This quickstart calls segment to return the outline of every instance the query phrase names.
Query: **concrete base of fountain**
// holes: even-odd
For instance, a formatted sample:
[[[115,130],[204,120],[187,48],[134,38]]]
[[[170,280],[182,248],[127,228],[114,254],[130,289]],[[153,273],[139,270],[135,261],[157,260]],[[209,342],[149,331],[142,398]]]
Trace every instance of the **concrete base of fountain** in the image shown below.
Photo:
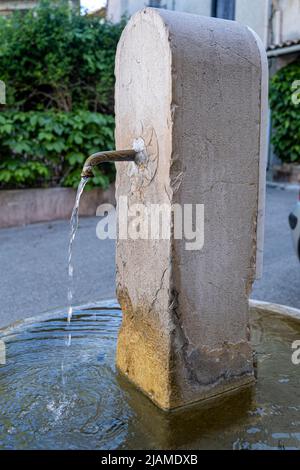
[[[260,274],[263,243],[267,100],[267,63],[265,50],[256,35],[239,23],[156,9],[146,8],[132,17],[125,28],[119,43],[116,58],[116,149],[130,148],[135,140],[143,140],[146,158],[142,163],[117,163],[116,196],[118,208],[124,199],[129,209],[138,204],[143,207],[163,206],[180,207],[185,221],[187,205],[203,210],[203,217],[197,225],[192,246],[187,241],[181,230],[179,235],[175,215],[167,226],[167,236],[151,236],[149,232],[131,237],[119,232],[117,238],[117,297],[123,312],[123,320],[117,347],[117,365],[120,371],[162,409],[170,410],[225,393],[252,383],[254,379],[251,347],[249,341],[248,300],[255,277]],[[124,211],[119,210],[118,226],[124,226]],[[145,225],[146,217],[140,216],[141,225]],[[161,226],[158,222],[158,231],[161,235]]]

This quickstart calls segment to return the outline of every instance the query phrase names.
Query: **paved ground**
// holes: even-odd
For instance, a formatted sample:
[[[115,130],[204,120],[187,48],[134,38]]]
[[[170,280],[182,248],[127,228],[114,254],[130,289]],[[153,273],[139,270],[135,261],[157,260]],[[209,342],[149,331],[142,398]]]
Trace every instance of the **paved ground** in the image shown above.
[[[0,230],[0,261],[1,271],[0,294],[0,326],[6,325],[18,319],[33,316],[52,309],[67,306],[67,257],[69,230],[69,221],[56,221],[56,222],[36,224],[18,228]],[[115,273],[114,264],[114,242],[109,240],[101,241],[96,237],[96,225],[100,218],[82,218],[74,245],[74,304],[78,304],[115,297],[114,286]]]
[[[297,191],[293,190],[285,190],[274,188],[268,188],[267,193],[264,260],[264,270],[262,279],[256,282],[253,290],[252,297],[259,300],[264,300],[300,308],[300,264],[293,249],[290,231],[288,224],[288,216],[297,199]]]
[[[67,304],[67,267],[66,269],[69,226],[68,221],[59,221],[51,223],[38,224],[17,228],[0,230],[0,261],[1,271],[0,294],[0,326],[7,325],[18,319],[36,315]],[[263,279],[255,284],[252,298],[286,304],[300,308],[300,265],[293,250],[287,220],[288,215],[296,199],[296,192],[269,188],[267,196],[267,213],[264,274]],[[114,297],[114,241],[99,241],[96,236],[97,218],[81,219],[77,238],[74,245],[75,283],[75,293],[74,303],[79,304]]]

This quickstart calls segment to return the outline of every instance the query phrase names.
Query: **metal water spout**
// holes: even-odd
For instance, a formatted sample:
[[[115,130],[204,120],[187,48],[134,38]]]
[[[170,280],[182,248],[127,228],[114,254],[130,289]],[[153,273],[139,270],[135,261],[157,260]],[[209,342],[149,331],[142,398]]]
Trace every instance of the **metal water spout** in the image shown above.
[[[93,154],[87,158],[82,170],[81,177],[85,178],[93,176],[93,167],[99,166],[101,163],[108,162],[124,162],[135,161],[137,153],[134,149],[129,149],[125,150],[105,151]]]

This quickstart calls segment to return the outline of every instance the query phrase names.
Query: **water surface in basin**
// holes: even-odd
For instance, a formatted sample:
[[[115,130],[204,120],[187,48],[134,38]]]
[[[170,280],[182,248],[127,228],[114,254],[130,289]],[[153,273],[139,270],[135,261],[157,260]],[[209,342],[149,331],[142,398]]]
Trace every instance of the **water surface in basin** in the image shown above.
[[[117,334],[121,319],[121,313],[116,303],[110,302],[89,310],[75,309],[72,321],[69,325],[64,312],[38,318],[1,331],[0,337],[6,346],[6,365],[0,365],[0,449],[226,449],[253,449],[300,448],[300,404],[299,379],[300,367],[291,363],[292,342],[300,339],[300,323],[268,314],[252,313],[252,341],[258,357],[258,381],[254,388],[228,398],[168,414],[161,411],[116,373],[114,362]],[[71,347],[66,348],[65,343],[66,334],[72,333]],[[61,366],[63,358],[64,372],[62,376]]]

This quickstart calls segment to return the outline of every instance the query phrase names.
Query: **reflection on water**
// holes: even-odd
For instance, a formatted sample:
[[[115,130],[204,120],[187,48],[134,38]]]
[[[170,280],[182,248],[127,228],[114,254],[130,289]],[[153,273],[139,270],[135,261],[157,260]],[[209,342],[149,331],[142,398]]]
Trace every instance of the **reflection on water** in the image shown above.
[[[239,449],[300,448],[300,413],[299,368],[291,363],[291,343],[300,337],[300,324],[270,315],[252,314],[252,337],[258,360],[258,381],[256,387],[226,399],[168,414],[161,411],[116,373],[114,361],[117,334],[122,314],[115,303],[107,303],[96,309],[74,311],[72,324],[68,325],[65,312],[27,322],[1,331],[0,338],[6,345],[6,365],[0,365],[0,449],[7,449],[168,449]],[[65,350],[65,336],[67,328],[72,334],[72,343],[67,350],[68,358],[65,364],[66,390],[62,388],[60,366]]]

